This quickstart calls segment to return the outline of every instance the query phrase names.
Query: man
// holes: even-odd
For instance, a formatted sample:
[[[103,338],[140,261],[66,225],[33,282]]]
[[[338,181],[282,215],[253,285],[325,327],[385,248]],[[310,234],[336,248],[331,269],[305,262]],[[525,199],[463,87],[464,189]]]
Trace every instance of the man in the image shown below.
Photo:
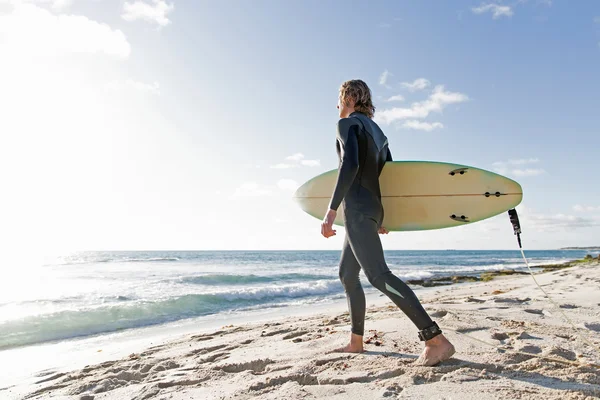
[[[337,233],[332,228],[339,206],[343,203],[343,217],[346,233],[339,268],[339,276],[346,293],[351,320],[351,338],[349,344],[334,351],[359,353],[364,351],[363,344],[365,309],[365,297],[359,278],[361,267],[371,284],[389,297],[411,320],[419,330],[418,337],[425,342],[425,348],[416,363],[420,365],[435,365],[451,357],[455,351],[454,347],[444,336],[438,326],[429,316],[412,290],[390,271],[386,263],[379,234],[389,233],[382,225],[384,214],[379,183],[379,176],[386,161],[392,161],[387,138],[373,119],[375,108],[372,103],[370,88],[361,80],[350,80],[341,85],[338,103],[339,117],[336,147],[339,160],[338,179],[325,217],[321,225],[321,234],[328,239]]]

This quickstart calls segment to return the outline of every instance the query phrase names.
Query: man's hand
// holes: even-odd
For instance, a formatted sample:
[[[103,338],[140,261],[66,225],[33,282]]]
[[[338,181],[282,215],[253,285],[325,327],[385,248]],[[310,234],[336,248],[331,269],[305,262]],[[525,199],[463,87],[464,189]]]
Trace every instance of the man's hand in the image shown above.
[[[336,217],[337,213],[335,210],[329,209],[321,225],[321,234],[326,238],[337,235],[336,234],[336,230],[333,230],[332,227],[334,221]]]
[[[389,232],[386,228],[382,226],[382,227],[379,228],[378,233],[381,234],[388,234]]]

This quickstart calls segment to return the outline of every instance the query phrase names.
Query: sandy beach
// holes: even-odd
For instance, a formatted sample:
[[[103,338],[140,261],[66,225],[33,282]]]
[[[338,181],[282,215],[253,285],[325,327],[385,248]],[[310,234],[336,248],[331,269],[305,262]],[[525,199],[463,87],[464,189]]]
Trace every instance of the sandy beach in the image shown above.
[[[47,399],[176,399],[396,399],[600,399],[600,265],[596,259],[568,267],[535,274],[539,283],[559,305],[559,310],[547,299],[529,275],[499,276],[484,282],[469,282],[432,288],[419,294],[424,305],[458,350],[452,359],[432,368],[412,365],[423,347],[412,324],[387,298],[380,295],[368,301],[365,341],[366,352],[361,354],[328,353],[348,340],[350,327],[347,313],[338,311],[299,317],[289,317],[265,323],[226,325],[217,330],[184,336],[117,359],[71,371],[47,369],[26,385],[17,383],[0,389],[0,398]],[[561,310],[572,320],[578,332],[562,317]]]

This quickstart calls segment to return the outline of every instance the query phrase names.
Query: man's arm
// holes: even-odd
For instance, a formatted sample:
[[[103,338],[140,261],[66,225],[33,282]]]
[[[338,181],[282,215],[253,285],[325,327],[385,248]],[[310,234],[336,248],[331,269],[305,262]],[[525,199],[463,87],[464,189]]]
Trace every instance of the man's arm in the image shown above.
[[[337,210],[343,199],[349,189],[355,178],[359,168],[358,135],[359,126],[356,123],[353,118],[343,118],[338,123],[338,130],[337,139],[339,143],[341,152],[341,162],[338,171],[338,176],[335,188],[329,206],[330,210]]]

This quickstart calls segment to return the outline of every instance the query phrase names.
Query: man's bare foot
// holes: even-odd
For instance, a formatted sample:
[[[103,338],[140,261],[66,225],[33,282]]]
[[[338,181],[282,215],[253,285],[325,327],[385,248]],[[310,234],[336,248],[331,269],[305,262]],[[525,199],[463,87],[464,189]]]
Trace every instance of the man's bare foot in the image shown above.
[[[364,352],[363,343],[363,336],[357,335],[353,333],[351,336],[350,344],[343,347],[337,348],[331,351],[333,353],[360,353]]]
[[[433,366],[450,358],[455,352],[454,346],[445,338],[443,334],[441,334],[425,342],[426,346],[419,358],[415,361],[415,365],[426,366]]]

